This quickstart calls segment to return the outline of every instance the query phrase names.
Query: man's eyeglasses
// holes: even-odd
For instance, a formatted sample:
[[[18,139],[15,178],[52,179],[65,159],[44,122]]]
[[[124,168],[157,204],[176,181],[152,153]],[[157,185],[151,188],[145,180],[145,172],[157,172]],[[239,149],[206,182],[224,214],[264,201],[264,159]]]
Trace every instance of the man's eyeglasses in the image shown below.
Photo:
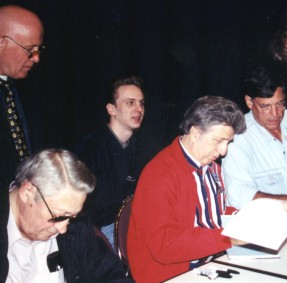
[[[4,35],[1,37],[7,38],[20,47],[29,53],[28,58],[30,59],[40,54],[45,48],[43,45],[37,47],[39,49],[37,50],[31,51],[36,47],[31,48],[32,49],[27,49],[27,48],[20,44],[12,38],[9,36]]]
[[[75,220],[76,217],[74,216],[54,216],[45,199],[39,188],[33,184],[32,184],[37,190],[40,195],[40,196],[45,204],[48,210],[52,217],[52,218],[48,220],[48,222],[53,223],[61,222],[63,221],[70,220],[68,221]]]
[[[279,111],[283,111],[286,107],[286,103],[287,102],[283,101],[273,104],[261,104],[257,102],[255,98],[251,100],[254,101],[260,108],[264,113],[267,113],[271,111],[272,107],[276,107],[274,108]]]

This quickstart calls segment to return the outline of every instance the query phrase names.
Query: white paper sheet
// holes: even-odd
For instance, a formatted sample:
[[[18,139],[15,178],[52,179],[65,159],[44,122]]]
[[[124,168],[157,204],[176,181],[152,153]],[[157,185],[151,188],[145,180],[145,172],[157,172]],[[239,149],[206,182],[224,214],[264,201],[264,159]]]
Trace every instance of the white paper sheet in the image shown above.
[[[250,243],[268,248],[274,250],[278,250],[287,237],[287,213],[283,206],[283,202],[281,201],[270,199],[265,199],[257,199],[249,203],[244,207],[234,216],[228,222],[222,232],[223,235]]]

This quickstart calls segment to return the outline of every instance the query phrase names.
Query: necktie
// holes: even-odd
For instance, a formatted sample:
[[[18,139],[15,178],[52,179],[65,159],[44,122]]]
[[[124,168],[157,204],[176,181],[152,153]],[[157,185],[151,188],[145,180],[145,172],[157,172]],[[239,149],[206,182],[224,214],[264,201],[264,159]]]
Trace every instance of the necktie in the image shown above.
[[[20,161],[26,159],[29,155],[26,142],[25,137],[16,107],[14,94],[11,89],[10,84],[0,79],[0,86],[4,87],[5,91],[5,98],[7,114],[7,119],[12,138],[14,142],[17,153]]]

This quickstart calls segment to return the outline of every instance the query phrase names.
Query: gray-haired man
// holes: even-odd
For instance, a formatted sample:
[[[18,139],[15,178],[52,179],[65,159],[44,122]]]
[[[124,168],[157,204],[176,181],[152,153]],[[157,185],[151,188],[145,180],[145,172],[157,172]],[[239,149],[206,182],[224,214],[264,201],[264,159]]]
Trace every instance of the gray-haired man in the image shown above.
[[[93,191],[95,186],[95,178],[78,158],[67,150],[49,149],[32,155],[19,166],[15,180],[5,198],[0,199],[0,213],[0,279],[0,283],[21,282],[50,282],[131,282],[125,276],[123,268],[120,261],[100,238],[96,237],[92,226],[80,220],[76,221],[87,195]]]

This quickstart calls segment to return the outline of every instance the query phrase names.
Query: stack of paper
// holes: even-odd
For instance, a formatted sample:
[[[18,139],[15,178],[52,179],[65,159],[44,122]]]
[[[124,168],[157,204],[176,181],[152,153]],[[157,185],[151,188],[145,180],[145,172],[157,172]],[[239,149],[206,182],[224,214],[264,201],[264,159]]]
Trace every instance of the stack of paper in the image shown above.
[[[277,251],[280,247],[287,237],[287,213],[283,206],[283,202],[281,201],[270,199],[265,199],[257,199],[249,203],[230,219],[222,232],[223,235],[249,243],[268,248],[269,249]]]

